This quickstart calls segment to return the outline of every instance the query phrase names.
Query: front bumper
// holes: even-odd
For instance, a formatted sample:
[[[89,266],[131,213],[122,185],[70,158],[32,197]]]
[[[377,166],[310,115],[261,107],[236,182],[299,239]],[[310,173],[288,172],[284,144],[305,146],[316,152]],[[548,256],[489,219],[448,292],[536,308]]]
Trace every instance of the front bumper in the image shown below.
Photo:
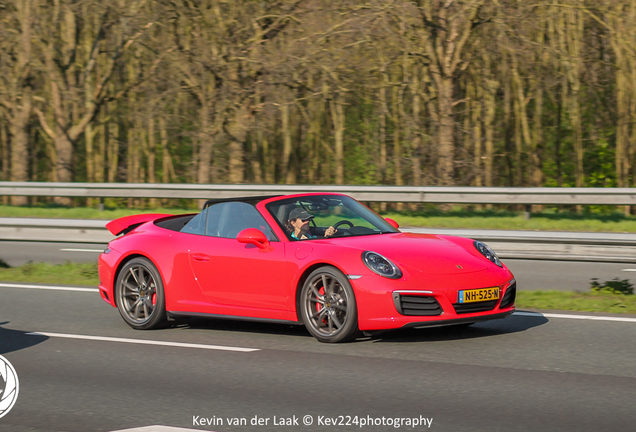
[[[431,321],[413,322],[403,325],[402,328],[423,328],[428,327],[449,326],[461,324],[467,324],[505,318],[509,316],[514,312],[514,307],[508,311],[485,315],[476,316],[471,318],[466,318],[450,319],[442,321]]]
[[[516,287],[512,274],[508,273],[495,278],[484,275],[470,274],[454,277],[451,281],[440,279],[422,289],[423,283],[406,280],[395,281],[373,275],[351,281],[355,291],[358,308],[358,319],[360,331],[369,331],[395,329],[405,327],[429,327],[462,324],[504,318],[513,313]],[[465,312],[457,302],[457,294],[460,289],[473,289],[498,286],[501,291],[497,301],[470,303],[476,305],[475,312]],[[421,315],[410,310],[402,310],[400,296],[421,297]],[[443,288],[432,288],[432,286],[446,286]]]

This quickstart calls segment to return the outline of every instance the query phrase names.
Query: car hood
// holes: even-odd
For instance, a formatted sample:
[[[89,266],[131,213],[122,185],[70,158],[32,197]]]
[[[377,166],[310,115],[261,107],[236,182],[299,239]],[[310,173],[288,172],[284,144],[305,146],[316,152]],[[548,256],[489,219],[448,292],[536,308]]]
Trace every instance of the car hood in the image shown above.
[[[445,236],[411,233],[395,233],[378,235],[331,239],[330,243],[358,249],[362,252],[368,250],[378,253],[391,260],[399,266],[408,266],[411,271],[418,271],[423,273],[444,275],[449,274],[457,274],[481,271],[487,269],[490,264],[485,257],[481,256],[476,250],[472,253],[464,247],[450,240]]]

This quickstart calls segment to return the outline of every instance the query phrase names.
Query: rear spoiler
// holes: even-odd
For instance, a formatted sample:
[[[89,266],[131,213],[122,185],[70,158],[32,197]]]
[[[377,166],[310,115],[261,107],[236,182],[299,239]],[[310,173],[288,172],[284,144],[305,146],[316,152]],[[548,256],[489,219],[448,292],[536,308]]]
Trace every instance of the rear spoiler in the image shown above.
[[[170,214],[140,214],[136,215],[127,216],[116,219],[106,224],[106,228],[114,235],[126,234],[142,224],[151,221],[165,217],[174,216]]]

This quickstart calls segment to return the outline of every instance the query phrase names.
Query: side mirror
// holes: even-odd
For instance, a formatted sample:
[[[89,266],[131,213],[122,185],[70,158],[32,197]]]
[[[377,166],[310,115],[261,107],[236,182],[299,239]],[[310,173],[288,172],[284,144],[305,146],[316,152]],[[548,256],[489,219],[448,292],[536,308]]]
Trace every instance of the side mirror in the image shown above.
[[[237,241],[241,243],[252,244],[256,246],[261,249],[269,247],[270,243],[269,241],[263,232],[255,228],[248,228],[241,231],[237,236]]]
[[[399,224],[394,220],[390,218],[385,218],[386,221],[395,228],[397,229],[399,228]]]

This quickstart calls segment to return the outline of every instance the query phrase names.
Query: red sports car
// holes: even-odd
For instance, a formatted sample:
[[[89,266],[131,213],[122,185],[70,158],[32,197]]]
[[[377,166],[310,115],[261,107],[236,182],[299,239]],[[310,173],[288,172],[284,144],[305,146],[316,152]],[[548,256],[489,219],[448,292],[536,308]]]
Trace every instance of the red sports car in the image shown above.
[[[513,275],[488,246],[481,242],[454,236],[401,233],[395,221],[383,218],[351,197],[340,194],[301,194],[286,196],[250,197],[207,201],[201,213],[185,215],[145,214],[119,218],[106,225],[117,237],[99,257],[100,294],[105,301],[118,309],[124,320],[134,329],[149,329],[163,326],[172,318],[183,316],[201,316],[301,324],[321,342],[341,342],[353,339],[360,332],[401,328],[464,324],[506,317],[514,311],[516,284]]]

